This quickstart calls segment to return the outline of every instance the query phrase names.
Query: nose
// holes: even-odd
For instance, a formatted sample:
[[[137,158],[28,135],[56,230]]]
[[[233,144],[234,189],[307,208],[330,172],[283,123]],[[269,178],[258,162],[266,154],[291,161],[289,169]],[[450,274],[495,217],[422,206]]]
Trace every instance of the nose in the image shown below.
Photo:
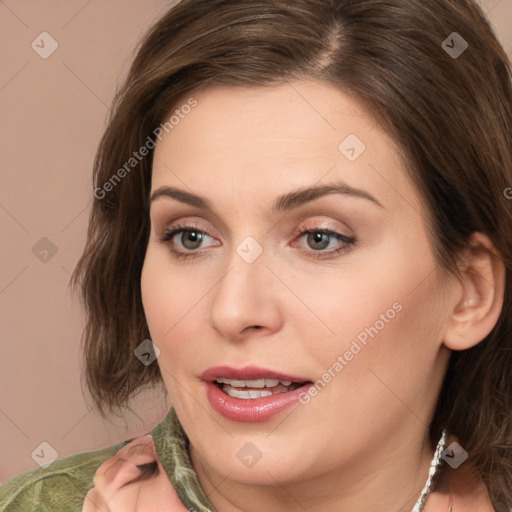
[[[212,291],[209,316],[209,323],[221,336],[232,341],[237,341],[249,338],[265,336],[278,330],[281,326],[282,316],[280,296],[284,295],[283,286],[267,266],[267,259],[264,252],[252,262],[243,258],[234,249],[226,265],[226,271]]]

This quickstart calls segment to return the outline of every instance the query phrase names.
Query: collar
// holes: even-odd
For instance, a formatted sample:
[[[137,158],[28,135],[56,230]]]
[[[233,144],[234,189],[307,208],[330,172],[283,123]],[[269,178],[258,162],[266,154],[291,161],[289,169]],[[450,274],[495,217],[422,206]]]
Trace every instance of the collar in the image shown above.
[[[165,470],[167,475],[183,504],[193,512],[217,512],[204,493],[192,464],[188,450],[189,441],[177,416],[175,409],[171,406],[170,410],[161,422],[154,427],[151,433],[158,458]]]

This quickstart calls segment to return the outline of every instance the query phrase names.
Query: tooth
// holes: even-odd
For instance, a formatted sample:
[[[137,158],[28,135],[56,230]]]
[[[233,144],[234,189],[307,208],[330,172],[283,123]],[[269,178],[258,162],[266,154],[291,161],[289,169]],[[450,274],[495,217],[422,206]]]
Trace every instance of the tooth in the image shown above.
[[[224,391],[230,396],[243,399],[252,399],[269,396],[273,394],[271,391],[265,390],[249,390],[245,391],[237,389],[232,388],[228,388]]]
[[[265,387],[265,379],[259,379],[255,380],[249,380],[245,381],[247,387],[257,388],[261,388]]]
[[[225,390],[228,395],[233,397],[246,399],[250,398],[249,391],[243,391],[236,389],[230,388],[228,388]]]
[[[268,391],[263,391],[250,390],[249,393],[250,398],[258,398],[272,395],[272,392]]]
[[[248,387],[246,385],[246,381],[240,380],[231,380],[227,382],[227,383],[234,387],[240,388],[244,387]]]
[[[260,389],[265,387],[270,388],[274,387],[281,383],[282,385],[286,386],[290,386],[292,383],[292,381],[273,379],[267,379],[241,380],[235,380],[224,378],[216,378],[216,382],[223,384],[227,384],[233,387],[238,388],[250,387],[251,388],[258,388]]]

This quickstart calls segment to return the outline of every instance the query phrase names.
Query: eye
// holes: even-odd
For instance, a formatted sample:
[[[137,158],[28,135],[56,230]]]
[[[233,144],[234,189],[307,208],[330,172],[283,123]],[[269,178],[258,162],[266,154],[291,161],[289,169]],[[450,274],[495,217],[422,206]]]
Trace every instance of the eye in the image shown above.
[[[159,238],[159,242],[169,245],[171,253],[178,258],[184,258],[184,259],[198,256],[203,251],[195,252],[186,252],[189,251],[195,251],[201,248],[202,242],[212,237],[205,232],[192,225],[175,225],[170,227],[166,230],[161,238]],[[186,251],[173,249],[175,244],[177,240],[180,246]]]
[[[330,229],[318,225],[312,226],[307,229],[300,229],[294,234],[300,239],[305,238],[307,245],[312,249],[305,251],[309,257],[317,259],[328,259],[347,251],[356,243],[356,239]],[[169,246],[169,250],[174,257],[184,259],[199,257],[204,251],[197,249],[204,249],[203,242],[214,238],[194,225],[174,225],[169,227],[158,241]],[[334,242],[334,247],[329,250],[324,250],[333,244]]]
[[[344,252],[348,251],[356,242],[355,238],[344,235],[343,234],[333,230],[319,226],[313,226],[307,229],[299,229],[297,235],[299,239],[305,238],[307,244],[313,251],[307,251],[311,257],[318,259],[325,259]],[[325,250],[333,243],[334,243],[334,247],[327,251]]]
[[[326,248],[330,244],[330,238],[334,237],[330,233],[323,231],[316,231],[314,232],[307,232],[307,244],[315,250],[322,250]]]

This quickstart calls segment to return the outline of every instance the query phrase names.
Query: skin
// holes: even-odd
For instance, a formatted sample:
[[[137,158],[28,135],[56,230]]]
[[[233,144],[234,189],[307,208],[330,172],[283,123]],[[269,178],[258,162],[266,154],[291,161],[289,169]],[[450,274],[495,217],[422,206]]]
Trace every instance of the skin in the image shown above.
[[[425,482],[433,453],[424,439],[429,417],[435,404],[451,350],[466,349],[484,339],[499,317],[505,272],[485,235],[475,235],[475,254],[463,261],[466,278],[462,282],[442,272],[436,265],[425,225],[425,208],[407,176],[395,144],[362,105],[346,93],[319,82],[303,81],[270,88],[239,88],[211,87],[194,93],[199,105],[155,146],[151,193],[166,184],[205,197],[212,203],[214,214],[164,196],[151,203],[151,231],[141,279],[143,303],[152,339],[161,351],[158,361],[167,390],[191,443],[190,456],[203,488],[217,511],[382,511],[411,509]],[[229,421],[211,409],[200,376],[209,367],[256,365],[317,381],[349,347],[358,334],[371,326],[397,302],[403,307],[307,405],[298,404],[266,422],[248,423]],[[298,188],[341,180],[372,195],[383,207],[363,198],[331,193],[284,213],[273,214],[270,206],[277,197]],[[320,250],[311,237],[296,234],[296,229],[318,229],[318,225],[356,239],[356,243],[339,254],[328,252],[344,245],[331,236]],[[208,233],[196,246],[179,232],[167,245],[158,241],[175,221]],[[254,238],[264,251],[253,263],[247,263],[235,250],[248,235]],[[337,146],[351,133],[367,146],[357,159],[350,162]],[[263,457],[251,468],[243,466],[236,453],[247,443],[255,445]],[[199,254],[196,258],[178,259],[169,250]],[[324,252],[322,260],[312,257]]]
[[[495,512],[484,484],[477,478],[468,472],[468,464],[464,463],[456,469],[447,466],[441,474],[434,491],[429,497],[422,512],[461,512],[465,511],[478,512]],[[448,447],[453,442],[460,442],[456,436],[450,436],[447,441]]]

